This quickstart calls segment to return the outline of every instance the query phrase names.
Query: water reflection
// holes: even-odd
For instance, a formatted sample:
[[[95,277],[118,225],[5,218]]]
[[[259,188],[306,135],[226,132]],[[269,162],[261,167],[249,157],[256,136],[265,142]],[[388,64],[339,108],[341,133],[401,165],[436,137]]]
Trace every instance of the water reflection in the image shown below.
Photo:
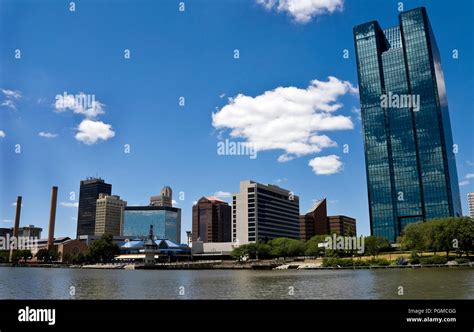
[[[474,299],[474,271],[470,269],[449,268],[443,269],[392,269],[372,270],[268,271],[248,271],[214,270],[192,271],[187,270],[173,271],[156,271],[62,269],[20,268],[0,267],[0,299],[186,299],[394,299],[398,298],[409,299]],[[403,296],[398,295],[399,286],[403,287]],[[71,286],[75,287],[75,294],[71,295]]]

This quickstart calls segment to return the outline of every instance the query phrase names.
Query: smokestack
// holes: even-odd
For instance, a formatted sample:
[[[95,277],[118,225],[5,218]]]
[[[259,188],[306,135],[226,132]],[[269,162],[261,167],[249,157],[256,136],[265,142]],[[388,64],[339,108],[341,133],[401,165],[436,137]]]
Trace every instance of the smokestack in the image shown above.
[[[18,196],[17,198],[16,209],[15,222],[13,232],[13,236],[16,238],[18,238],[19,229],[20,221],[21,210],[22,200],[22,196]]]
[[[57,185],[52,187],[51,196],[50,216],[49,225],[48,236],[48,240],[47,245],[48,249],[52,248],[54,243],[54,236],[55,220],[56,216],[57,196],[58,189]]]
[[[22,196],[18,196],[17,199],[16,207],[15,222],[13,230],[13,236],[16,240],[16,246],[18,246],[18,235],[19,231],[20,219],[22,200]],[[12,258],[14,249],[13,245],[10,249],[9,261],[12,262]]]

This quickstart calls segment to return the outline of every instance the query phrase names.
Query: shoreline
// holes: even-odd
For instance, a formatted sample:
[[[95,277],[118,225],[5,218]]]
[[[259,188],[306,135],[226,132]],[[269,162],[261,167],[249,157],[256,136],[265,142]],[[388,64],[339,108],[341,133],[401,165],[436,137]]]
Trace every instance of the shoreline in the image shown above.
[[[277,271],[296,270],[300,271],[311,270],[349,270],[398,269],[451,268],[474,268],[473,262],[464,264],[433,264],[401,265],[391,265],[383,266],[379,265],[367,266],[352,266],[326,267],[318,265],[305,263],[269,264],[232,264],[210,263],[193,263],[175,264],[173,263],[159,264],[152,266],[146,266],[139,264],[106,264],[80,265],[46,264],[15,265],[2,263],[0,267],[35,268],[50,268],[73,269],[118,270],[252,270],[257,271],[261,270],[272,271]]]

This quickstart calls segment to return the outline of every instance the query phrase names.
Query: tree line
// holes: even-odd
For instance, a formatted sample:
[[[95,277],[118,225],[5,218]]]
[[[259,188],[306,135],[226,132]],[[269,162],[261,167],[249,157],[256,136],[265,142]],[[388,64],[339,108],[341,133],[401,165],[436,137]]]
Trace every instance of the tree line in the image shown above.
[[[474,233],[474,221],[467,217],[437,219],[419,223],[413,223],[406,226],[397,241],[400,250],[416,252],[429,251],[435,254],[442,251],[446,252],[448,257],[450,252],[455,252],[459,255],[465,254],[467,256],[473,251]],[[381,253],[395,250],[386,238],[375,236],[364,236],[364,253],[360,254],[355,250],[336,250],[326,248],[320,244],[325,242],[328,235],[317,235],[306,241],[287,238],[278,238],[265,242],[251,243],[239,246],[232,251],[232,257],[240,261],[245,258],[252,259],[258,259],[283,258],[303,256],[322,257],[349,257],[361,255],[366,256],[372,256],[374,260]]]

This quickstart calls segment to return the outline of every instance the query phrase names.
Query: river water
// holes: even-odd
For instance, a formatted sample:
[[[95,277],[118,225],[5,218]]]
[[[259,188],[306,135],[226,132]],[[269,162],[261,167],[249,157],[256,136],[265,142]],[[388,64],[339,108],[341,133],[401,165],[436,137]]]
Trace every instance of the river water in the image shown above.
[[[47,268],[22,268],[0,267],[0,299],[293,299],[459,299],[474,299],[474,269],[464,268],[383,269],[371,270],[310,270],[306,271],[294,270],[270,271],[235,270],[106,270]]]

